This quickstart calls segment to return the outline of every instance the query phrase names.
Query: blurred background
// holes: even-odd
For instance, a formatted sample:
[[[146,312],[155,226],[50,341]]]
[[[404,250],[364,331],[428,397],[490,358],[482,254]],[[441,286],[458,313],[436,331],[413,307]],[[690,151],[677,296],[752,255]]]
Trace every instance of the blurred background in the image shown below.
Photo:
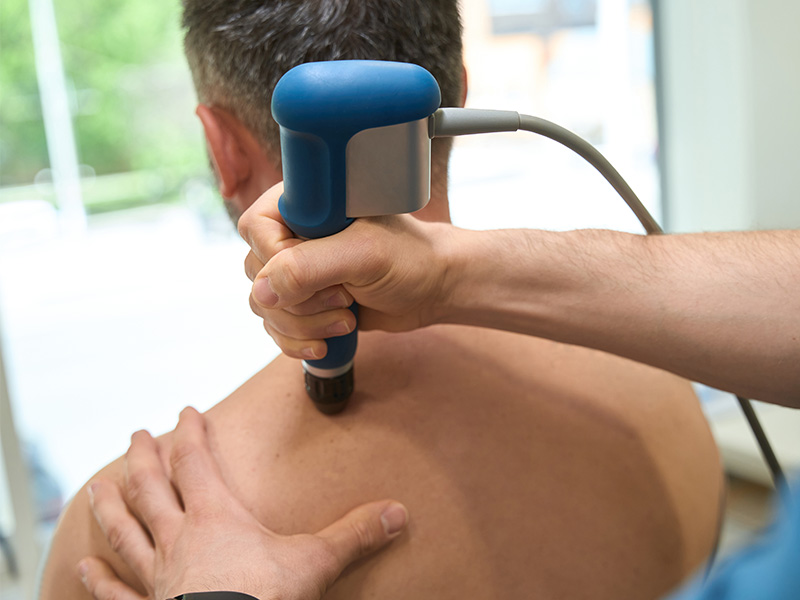
[[[242,269],[247,249],[228,220],[210,176],[201,128],[193,113],[196,102],[181,46],[179,3],[150,0],[4,0],[0,5],[0,515],[0,600],[31,597],[36,567],[62,506],[93,473],[126,450],[131,432],[143,427],[156,434],[172,428],[182,407],[210,408],[279,353],[248,308],[249,283]],[[462,0],[470,107],[515,110],[553,120],[591,141],[610,159],[657,218],[673,232],[800,227],[800,178],[794,141],[800,133],[800,75],[795,64],[800,42],[791,25],[800,22],[800,5],[792,0]],[[567,150],[529,133],[458,138],[451,166],[451,207],[455,223],[468,228],[532,227],[559,230],[589,227],[642,231],[624,204],[596,172]],[[732,479],[731,498],[742,499],[729,517],[726,548],[743,543],[768,515],[769,478],[744,422],[728,396],[698,387]],[[758,406],[781,459],[790,466],[800,464],[799,423],[794,413]]]

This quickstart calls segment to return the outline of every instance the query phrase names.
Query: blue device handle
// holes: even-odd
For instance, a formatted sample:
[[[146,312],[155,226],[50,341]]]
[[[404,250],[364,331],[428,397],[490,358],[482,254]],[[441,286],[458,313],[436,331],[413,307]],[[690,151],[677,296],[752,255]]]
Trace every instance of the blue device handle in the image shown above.
[[[279,211],[286,224],[296,235],[309,239],[323,237],[340,232],[352,223],[353,219],[346,216],[345,160],[346,152],[346,140],[334,139],[327,140],[308,134],[281,128],[281,138],[284,191],[279,200]],[[319,369],[335,369],[346,365],[353,360],[357,346],[357,329],[347,335],[326,339],[327,353],[323,359],[305,361],[310,365]],[[358,317],[358,307],[354,302],[349,309]]]
[[[353,218],[347,216],[347,145],[352,137],[363,130],[400,124],[427,118],[438,108],[440,101],[439,87],[432,75],[421,67],[406,63],[358,60],[303,63],[287,72],[276,85],[272,101],[272,113],[280,128],[284,192],[279,201],[279,210],[287,226],[299,237],[319,238],[340,232],[353,222]],[[354,358],[357,342],[357,330],[345,336],[327,339],[328,351],[324,359],[306,362],[311,366],[322,369],[335,369],[348,364]],[[356,304],[350,308],[357,315]]]

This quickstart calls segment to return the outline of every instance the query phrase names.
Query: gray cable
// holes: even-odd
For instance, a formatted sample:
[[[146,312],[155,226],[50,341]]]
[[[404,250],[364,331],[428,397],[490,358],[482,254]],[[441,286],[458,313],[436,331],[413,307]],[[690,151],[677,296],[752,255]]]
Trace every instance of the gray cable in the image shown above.
[[[588,161],[612,186],[629,206],[648,234],[661,234],[663,230],[644,206],[629,185],[605,157],[593,146],[572,132],[547,120],[510,111],[501,111],[477,109],[443,108],[436,111],[431,118],[430,132],[432,137],[448,137],[484,133],[524,130],[542,135],[567,147]]]
[[[454,108],[441,108],[431,116],[429,127],[430,137],[448,137],[484,133],[517,131],[521,129],[544,136],[569,148],[589,162],[614,188],[632,210],[648,234],[660,234],[664,231],[650,214],[624,179],[603,155],[589,143],[570,131],[547,120],[510,111]],[[784,478],[781,468],[749,400],[737,396],[742,409],[755,436],[777,486]]]
[[[736,397],[738,401],[746,419],[752,430],[760,448],[763,457],[770,470],[775,488],[778,489],[785,483],[785,476],[778,460],[769,442],[757,416],[750,400],[737,395]]]
[[[520,115],[520,129],[539,134],[560,143],[575,152],[589,162],[612,186],[629,206],[648,234],[660,234],[664,231],[644,206],[634,192],[623,178],[605,157],[593,146],[575,134],[566,129],[544,119],[526,115]]]

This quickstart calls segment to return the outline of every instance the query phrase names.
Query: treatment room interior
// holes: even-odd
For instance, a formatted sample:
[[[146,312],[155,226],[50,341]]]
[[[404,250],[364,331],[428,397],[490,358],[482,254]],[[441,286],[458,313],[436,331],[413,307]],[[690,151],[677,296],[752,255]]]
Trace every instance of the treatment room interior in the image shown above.
[[[190,78],[181,49],[178,1],[4,0],[0,8],[0,442],[0,600],[31,599],[38,565],[61,508],[92,474],[126,450],[131,432],[144,427],[157,434],[174,427],[179,410],[190,403],[201,411],[213,406],[280,352],[247,306],[250,283],[242,270],[247,247],[228,220],[209,171]],[[470,107],[513,110],[550,119],[587,139],[606,155],[668,232],[800,228],[800,178],[794,142],[800,135],[800,39],[793,24],[800,23],[800,4],[792,0],[586,0],[569,2],[522,0],[461,0]],[[551,141],[521,132],[457,138],[450,170],[452,214],[456,225],[474,229],[529,227],[562,230],[590,227],[642,231],[623,201],[587,163]],[[771,480],[751,433],[732,396],[697,386],[729,476],[729,499],[722,539],[723,555],[747,542],[770,517]],[[800,467],[800,413],[757,403],[756,409],[786,471]]]

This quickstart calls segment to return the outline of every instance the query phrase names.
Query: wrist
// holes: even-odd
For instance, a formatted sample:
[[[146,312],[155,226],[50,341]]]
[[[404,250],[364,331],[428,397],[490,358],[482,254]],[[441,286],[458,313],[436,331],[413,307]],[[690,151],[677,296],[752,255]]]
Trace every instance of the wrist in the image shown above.
[[[479,240],[475,239],[480,233],[462,229],[449,225],[440,231],[435,240],[436,262],[442,267],[436,271],[439,285],[430,308],[430,324],[466,324],[460,300],[468,292],[470,269],[474,269],[479,260],[475,247]]]
[[[456,230],[449,246],[444,293],[440,311],[440,322],[511,330],[523,333],[532,333],[536,328],[541,311],[539,305],[552,282],[544,266],[552,265],[550,244],[546,239],[550,233],[528,230],[501,230],[479,231]]]

